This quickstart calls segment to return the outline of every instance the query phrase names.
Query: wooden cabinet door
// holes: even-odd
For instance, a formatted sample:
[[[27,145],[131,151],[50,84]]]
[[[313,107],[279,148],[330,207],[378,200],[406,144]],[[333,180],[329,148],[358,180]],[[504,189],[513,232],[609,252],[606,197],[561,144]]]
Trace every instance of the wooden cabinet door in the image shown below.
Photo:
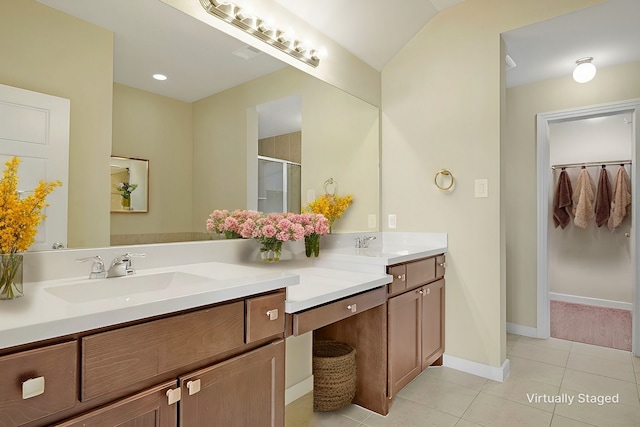
[[[284,427],[284,348],[284,339],[275,342],[229,360],[192,373],[180,378],[179,382],[182,388],[182,398],[180,402],[180,427],[220,426],[225,427],[244,426],[263,427]]]
[[[389,398],[393,396],[421,372],[421,340],[422,330],[421,316],[422,298],[419,288],[392,298],[388,299],[388,382]]]
[[[124,427],[175,427],[177,423],[177,404],[168,405],[167,391],[176,388],[176,380],[158,385],[100,408],[94,410],[56,425],[53,427],[109,427],[113,426]]]
[[[423,287],[422,300],[422,370],[428,367],[444,353],[444,311],[445,297],[444,278]]]

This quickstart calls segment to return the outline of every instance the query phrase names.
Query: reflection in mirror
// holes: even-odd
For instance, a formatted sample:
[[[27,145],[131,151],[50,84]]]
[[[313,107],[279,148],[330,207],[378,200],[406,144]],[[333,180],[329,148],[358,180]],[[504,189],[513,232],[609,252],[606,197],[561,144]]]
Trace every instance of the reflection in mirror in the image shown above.
[[[279,63],[264,74],[258,72],[274,60],[261,52],[248,60],[233,53],[246,45],[235,39],[234,46],[214,49],[214,33],[219,31],[157,0],[140,0],[144,7],[132,9],[128,0],[10,0],[0,17],[5,43],[0,43],[0,54],[9,57],[21,51],[20,59],[0,68],[0,81],[18,87],[68,98],[73,106],[70,126],[68,248],[97,247],[109,245],[158,243],[210,238],[203,225],[213,209],[236,209],[257,208],[258,130],[256,106],[298,94],[301,98],[302,116],[301,205],[322,194],[322,184],[331,176],[341,183],[340,192],[356,196],[353,205],[334,232],[368,231],[367,217],[379,214],[379,109],[299,70]],[[112,192],[107,171],[111,155],[123,154],[149,160],[160,173],[150,173],[147,213],[143,215],[110,214],[108,193]],[[127,26],[135,30],[135,39],[153,35],[151,45],[161,47],[157,57],[149,57],[146,51],[123,58],[134,43],[122,38]],[[170,92],[181,83],[220,83],[217,73],[231,69],[236,78],[236,84],[196,91]],[[150,72],[164,72],[170,65],[172,72],[166,82],[151,81]],[[86,196],[97,188],[106,193],[93,200]],[[250,131],[249,109],[255,113],[255,129]],[[143,25],[156,24],[158,31],[141,31]],[[64,50],[69,55],[53,55]],[[140,187],[131,193],[137,197]]]
[[[140,213],[148,212],[148,190],[149,160],[112,156],[110,166],[111,192],[111,198],[110,202],[111,212]]]
[[[298,94],[258,105],[256,109],[258,116],[258,190],[257,210],[265,213],[278,212],[286,212],[301,213],[302,137],[301,126],[302,119],[301,102],[301,96]]]

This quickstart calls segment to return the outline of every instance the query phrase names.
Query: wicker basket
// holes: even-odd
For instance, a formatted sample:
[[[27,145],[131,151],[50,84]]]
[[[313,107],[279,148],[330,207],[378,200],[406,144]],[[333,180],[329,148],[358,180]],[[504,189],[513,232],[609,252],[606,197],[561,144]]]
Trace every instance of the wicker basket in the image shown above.
[[[333,341],[315,341],[313,347],[314,403],[314,411],[323,412],[336,410],[349,404],[353,400],[356,390],[356,350],[345,344]]]

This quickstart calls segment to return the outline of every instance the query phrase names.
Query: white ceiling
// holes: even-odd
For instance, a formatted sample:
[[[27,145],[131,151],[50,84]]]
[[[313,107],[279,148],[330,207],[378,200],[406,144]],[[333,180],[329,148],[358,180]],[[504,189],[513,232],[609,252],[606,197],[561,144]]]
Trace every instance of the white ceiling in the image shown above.
[[[37,0],[42,3],[112,31],[114,35],[114,82],[188,102],[192,102],[285,67],[284,63],[265,54],[246,60],[234,55],[235,51],[247,48],[245,44],[182,12],[158,0]],[[155,72],[169,76],[166,81],[160,82],[150,78]]]
[[[262,53],[247,61],[232,53],[247,48],[245,44],[157,0],[37,0],[40,2],[108,29],[114,32],[114,80],[119,83],[189,102],[197,100],[285,67],[284,63]],[[640,60],[640,0],[609,0],[603,3],[576,12],[504,33],[507,52],[517,63],[517,67],[507,72],[508,87],[571,74],[576,59],[593,55],[595,64],[599,67]],[[460,3],[464,0],[323,0],[320,7],[315,0],[275,0],[376,69],[381,69],[437,12]],[[158,72],[168,75],[169,79],[163,83],[149,77]]]
[[[593,63],[600,68],[631,62],[640,61],[640,0],[608,0],[608,1],[568,14],[503,33],[507,52],[518,65],[507,72],[507,88],[563,76],[570,76],[575,66],[575,61],[583,57],[594,57]]]
[[[274,0],[322,33],[380,72],[384,65],[395,56],[420,29],[440,11],[462,2],[463,0],[333,0],[322,0],[320,7],[316,0]]]

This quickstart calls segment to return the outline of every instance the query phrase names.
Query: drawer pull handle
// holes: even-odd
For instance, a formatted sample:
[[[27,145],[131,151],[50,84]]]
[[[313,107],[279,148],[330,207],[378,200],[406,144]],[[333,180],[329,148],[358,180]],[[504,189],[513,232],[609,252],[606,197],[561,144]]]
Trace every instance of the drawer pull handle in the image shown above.
[[[42,375],[41,377],[34,378],[27,380],[22,383],[22,398],[27,399],[43,394],[45,390],[45,379]]]
[[[406,277],[406,275],[404,274],[400,275],[398,275],[397,278],[404,282]]]
[[[426,293],[428,296],[430,293],[430,288],[427,288]]]
[[[201,381],[199,378],[198,380],[188,381],[186,385],[189,391],[189,395],[193,395],[199,392],[201,388]]]
[[[274,321],[272,320],[277,320],[279,316],[279,312],[278,309],[272,309],[268,311],[267,310],[266,314],[269,318],[269,320]]]
[[[439,263],[439,266],[443,268],[446,268],[446,262],[443,262]]]
[[[171,389],[167,390],[166,394],[168,398],[168,405],[171,405],[181,400],[181,388],[177,388],[175,389]]]
[[[351,304],[347,306],[347,309],[351,311],[351,313],[355,313],[357,310],[357,304]]]

